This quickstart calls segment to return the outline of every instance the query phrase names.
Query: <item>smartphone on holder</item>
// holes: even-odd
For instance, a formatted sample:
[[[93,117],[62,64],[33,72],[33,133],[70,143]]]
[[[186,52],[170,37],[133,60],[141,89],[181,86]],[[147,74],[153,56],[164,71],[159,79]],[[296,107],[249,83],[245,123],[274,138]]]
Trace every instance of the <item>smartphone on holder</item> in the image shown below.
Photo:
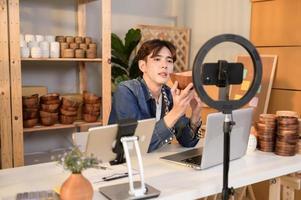
[[[201,77],[202,79],[202,83],[205,85],[214,85],[219,86],[227,84],[229,85],[232,84],[241,84],[243,80],[243,71],[244,67],[242,63],[224,63],[221,65],[219,61],[218,63],[204,63],[202,67]],[[222,69],[224,73],[221,72]]]

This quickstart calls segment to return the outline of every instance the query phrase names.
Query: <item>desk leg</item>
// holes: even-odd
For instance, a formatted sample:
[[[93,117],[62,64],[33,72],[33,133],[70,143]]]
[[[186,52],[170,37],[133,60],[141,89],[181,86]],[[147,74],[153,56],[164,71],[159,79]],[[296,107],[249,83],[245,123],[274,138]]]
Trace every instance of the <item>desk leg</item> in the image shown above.
[[[283,187],[282,195],[282,199],[285,200],[294,200],[295,192],[295,190],[291,188],[286,186],[287,187]]]
[[[301,188],[301,179],[297,177],[291,176],[284,176],[282,177],[281,178],[281,183],[283,190],[282,195],[282,199],[285,200],[294,200],[295,192],[295,190],[300,190]]]
[[[256,200],[254,192],[251,185],[248,185],[247,188],[247,192],[250,196],[250,199],[252,200]]]
[[[280,200],[281,184],[280,178],[276,178],[271,180],[270,179],[269,194],[269,200]]]

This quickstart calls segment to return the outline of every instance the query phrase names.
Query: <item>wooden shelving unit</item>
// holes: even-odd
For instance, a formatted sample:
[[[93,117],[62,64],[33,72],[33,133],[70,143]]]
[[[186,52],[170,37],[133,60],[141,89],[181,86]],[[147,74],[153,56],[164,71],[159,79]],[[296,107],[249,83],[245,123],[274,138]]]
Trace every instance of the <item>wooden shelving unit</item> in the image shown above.
[[[8,19],[7,12],[8,6],[6,0],[0,0],[0,84],[0,144],[0,168],[8,168],[13,166],[12,147],[12,125],[11,104],[10,81],[9,57],[8,34]]]
[[[0,80],[8,83],[7,87],[0,98],[6,97],[5,104],[1,103],[0,108],[1,113],[6,113],[0,115],[1,119],[0,123],[1,137],[1,160],[2,168],[15,167],[24,165],[24,153],[23,134],[33,132],[74,128],[80,128],[98,125],[107,124],[111,107],[111,0],[101,0],[101,30],[98,30],[102,33],[101,40],[102,58],[88,59],[68,58],[48,59],[20,58],[20,52],[19,37],[20,33],[19,0],[7,0],[9,1],[0,0],[0,15],[0,47],[4,44],[8,44],[7,50],[0,48],[0,70],[2,70],[3,61],[3,57],[6,65],[8,68],[4,71],[5,75],[0,74]],[[102,98],[101,118],[99,122],[92,123],[88,123],[80,121],[70,125],[66,125],[58,124],[50,127],[38,126],[31,128],[23,128],[22,117],[22,88],[21,62],[38,62],[40,61],[53,62],[77,62],[79,71],[79,94],[88,89],[87,82],[86,62],[92,62],[97,63],[99,70],[100,83],[102,90],[101,94]],[[86,4],[89,0],[77,0],[77,20],[78,36],[86,36]]]

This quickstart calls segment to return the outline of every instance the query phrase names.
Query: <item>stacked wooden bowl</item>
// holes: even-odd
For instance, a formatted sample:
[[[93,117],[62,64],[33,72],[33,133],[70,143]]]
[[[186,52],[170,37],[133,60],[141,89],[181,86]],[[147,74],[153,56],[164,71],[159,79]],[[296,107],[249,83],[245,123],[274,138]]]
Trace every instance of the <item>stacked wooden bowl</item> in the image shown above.
[[[58,120],[58,112],[60,104],[59,94],[57,93],[49,93],[49,94],[41,96],[40,99],[40,103],[41,107],[40,112],[40,116],[41,124],[47,126],[49,126],[55,124]]]
[[[89,122],[93,122],[97,121],[97,120],[100,115],[101,102],[101,98],[96,95],[92,93],[84,93],[83,96],[83,111],[82,109],[83,117],[84,121]]]
[[[23,115],[23,127],[25,128],[29,128],[35,126],[38,122],[38,113],[39,107],[38,94],[33,94],[35,95],[27,96],[22,96]]]
[[[60,110],[60,123],[63,124],[71,124],[76,120],[77,116],[77,114],[79,106],[79,102],[76,101],[70,98],[63,97],[62,100],[62,104]]]

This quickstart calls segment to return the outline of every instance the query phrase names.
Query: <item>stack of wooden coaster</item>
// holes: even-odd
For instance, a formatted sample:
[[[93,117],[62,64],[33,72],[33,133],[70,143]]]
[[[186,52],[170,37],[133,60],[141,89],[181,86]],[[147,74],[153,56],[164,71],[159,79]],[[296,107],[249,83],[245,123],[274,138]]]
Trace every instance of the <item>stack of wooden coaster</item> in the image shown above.
[[[287,156],[291,156],[295,155],[296,151],[296,147],[299,139],[298,130],[299,122],[298,124],[298,119],[297,117],[287,116],[278,116],[277,118],[278,126],[275,153],[278,155]]]
[[[269,152],[273,152],[274,148],[275,141],[276,123],[276,115],[272,114],[261,114],[259,120],[256,124],[257,133],[258,143],[258,149],[262,151]]]

